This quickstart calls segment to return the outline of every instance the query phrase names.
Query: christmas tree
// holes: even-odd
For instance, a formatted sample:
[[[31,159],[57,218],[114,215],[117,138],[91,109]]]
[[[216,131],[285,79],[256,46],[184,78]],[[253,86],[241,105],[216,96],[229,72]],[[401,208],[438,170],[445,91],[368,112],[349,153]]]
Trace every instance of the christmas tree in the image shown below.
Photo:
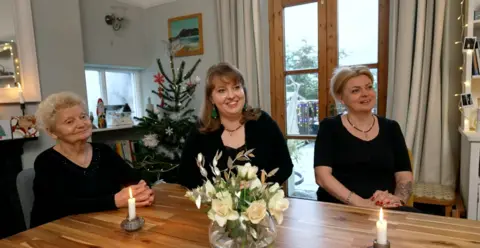
[[[158,91],[152,90],[152,93],[158,97],[160,102],[155,110],[147,109],[147,116],[140,118],[136,118],[139,122],[138,126],[148,132],[140,142],[140,148],[135,153],[134,167],[148,173],[152,173],[157,177],[152,180],[146,179],[150,181],[162,179],[169,181],[175,180],[175,173],[173,173],[179,164],[183,146],[189,132],[195,124],[197,118],[194,114],[194,109],[188,107],[191,101],[197,85],[200,83],[200,79],[197,75],[192,81],[193,74],[201,60],[199,58],[190,70],[185,71],[185,61],[181,62],[179,68],[176,68],[174,62],[175,54],[181,47],[170,42],[167,42],[167,52],[171,73],[170,77],[166,73],[160,59],[156,59],[159,71],[154,77],[154,81],[158,86]]]

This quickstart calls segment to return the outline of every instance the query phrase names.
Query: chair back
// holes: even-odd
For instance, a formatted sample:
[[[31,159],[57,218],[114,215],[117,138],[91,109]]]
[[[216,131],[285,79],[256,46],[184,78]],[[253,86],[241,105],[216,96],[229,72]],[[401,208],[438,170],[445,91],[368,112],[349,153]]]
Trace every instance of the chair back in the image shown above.
[[[412,171],[412,175],[414,172],[414,162],[412,153],[410,149],[408,151],[411,167]],[[407,202],[407,206],[413,207],[414,201],[414,196],[413,191],[408,201]],[[412,186],[412,191],[413,189],[413,184]]]
[[[32,168],[21,171],[17,176],[16,183],[19,199],[21,204],[22,210],[24,217],[25,225],[27,229],[30,227],[30,218],[31,212],[33,205],[34,200],[33,183],[35,175],[35,170]]]

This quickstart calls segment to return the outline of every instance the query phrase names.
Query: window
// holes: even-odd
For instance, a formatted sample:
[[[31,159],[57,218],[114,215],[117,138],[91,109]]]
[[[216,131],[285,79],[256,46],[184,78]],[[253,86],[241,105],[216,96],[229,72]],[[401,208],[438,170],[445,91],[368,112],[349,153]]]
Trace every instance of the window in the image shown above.
[[[139,117],[142,115],[142,111],[140,101],[141,101],[139,96],[140,92],[138,80],[138,75],[137,71],[129,70],[100,69],[94,68],[88,68],[85,70],[88,104],[89,112],[92,112],[96,118],[96,112],[97,102],[100,97],[103,100],[105,105],[122,105],[128,103],[132,111],[132,115]]]
[[[324,118],[345,111],[344,106],[336,103],[329,93],[330,89],[329,82],[335,67],[343,65],[364,65],[369,67],[374,77],[374,87],[377,92],[377,103],[373,111],[380,115],[385,115],[386,106],[388,47],[389,0],[270,0],[269,5],[271,85],[271,97],[272,115],[286,136],[294,164],[294,176],[290,178],[287,186],[289,195],[294,197],[315,198],[317,187],[313,174],[313,149],[319,123]]]

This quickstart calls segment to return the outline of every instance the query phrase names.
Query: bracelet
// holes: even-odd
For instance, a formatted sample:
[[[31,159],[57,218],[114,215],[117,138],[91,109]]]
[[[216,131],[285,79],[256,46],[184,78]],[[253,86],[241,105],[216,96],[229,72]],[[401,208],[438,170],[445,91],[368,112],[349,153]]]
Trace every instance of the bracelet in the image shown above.
[[[350,203],[351,197],[353,193],[351,190],[350,192],[346,199],[346,204],[349,205]]]

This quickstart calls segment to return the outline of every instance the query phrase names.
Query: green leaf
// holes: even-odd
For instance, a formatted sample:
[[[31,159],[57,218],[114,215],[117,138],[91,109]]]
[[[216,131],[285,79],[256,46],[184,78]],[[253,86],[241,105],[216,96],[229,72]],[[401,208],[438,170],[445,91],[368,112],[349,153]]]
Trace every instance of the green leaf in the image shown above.
[[[254,147],[253,149],[247,150],[244,154],[244,156],[248,156],[250,154],[254,151]]]
[[[231,157],[228,157],[227,165],[230,170],[234,169],[233,168],[233,159],[232,161]]]
[[[274,169],[267,174],[267,177],[272,177],[273,176],[278,172],[279,168],[276,168]]]

